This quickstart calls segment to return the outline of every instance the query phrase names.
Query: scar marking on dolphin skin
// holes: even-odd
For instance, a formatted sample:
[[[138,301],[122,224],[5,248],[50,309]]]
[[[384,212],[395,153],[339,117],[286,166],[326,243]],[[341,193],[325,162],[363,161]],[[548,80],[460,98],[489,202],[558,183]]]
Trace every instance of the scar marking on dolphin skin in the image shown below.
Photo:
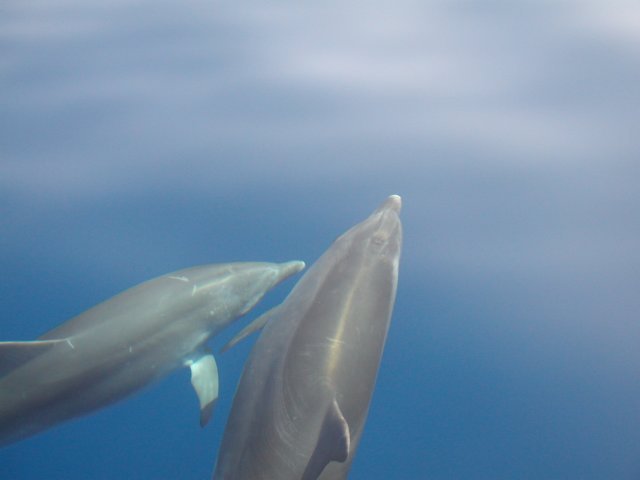
[[[188,282],[189,280],[187,277],[183,276],[168,276],[168,278],[169,278],[184,282]]]
[[[191,296],[194,296],[197,290],[197,285],[194,284],[192,289]]]
[[[70,339],[66,339],[67,344],[73,349],[75,349],[75,347],[71,341]]]
[[[346,345],[346,342],[337,338],[330,337],[326,337],[328,342],[332,345],[339,346]]]

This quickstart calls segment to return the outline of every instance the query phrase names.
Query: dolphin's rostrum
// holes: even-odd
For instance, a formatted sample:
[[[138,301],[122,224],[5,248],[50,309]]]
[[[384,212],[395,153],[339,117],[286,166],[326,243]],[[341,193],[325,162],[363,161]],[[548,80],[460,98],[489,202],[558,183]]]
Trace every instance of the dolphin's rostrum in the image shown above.
[[[255,262],[206,265],[182,270],[144,282],[94,307],[31,342],[0,342],[0,446],[32,435],[63,421],[86,414],[120,399],[183,365],[191,368],[191,381],[199,398],[202,426],[208,421],[218,394],[217,365],[204,343],[212,336],[254,307],[268,290],[304,267],[304,262],[294,261],[280,264]]]
[[[390,197],[365,220],[342,235],[305,274],[282,304],[261,317],[243,331],[231,343],[266,324],[246,364],[236,393],[218,457],[214,478],[220,480],[284,480],[345,479],[352,463],[364,426],[385,341],[395,297],[402,237],[399,215],[401,203],[400,196]]]

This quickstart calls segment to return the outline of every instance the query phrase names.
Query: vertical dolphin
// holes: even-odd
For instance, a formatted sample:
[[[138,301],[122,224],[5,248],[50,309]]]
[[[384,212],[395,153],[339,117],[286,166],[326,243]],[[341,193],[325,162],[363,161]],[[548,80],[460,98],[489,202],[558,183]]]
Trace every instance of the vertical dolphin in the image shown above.
[[[273,479],[284,480],[345,479],[352,463],[364,426],[386,337],[396,293],[399,257],[401,248],[400,196],[392,195],[366,219],[343,234],[304,275],[283,303],[261,317],[239,334],[230,344],[266,324],[244,368],[225,430],[214,475],[217,480],[244,480]]]
[[[123,398],[142,387],[184,365],[191,368],[191,381],[199,398],[202,426],[208,421],[218,393],[218,374],[215,360],[204,344],[210,337],[255,306],[267,291],[304,267],[304,262],[278,263],[239,263],[208,265],[185,269],[144,282],[94,307],[31,342],[0,342],[0,445],[8,444],[37,433],[63,421],[85,414]]]

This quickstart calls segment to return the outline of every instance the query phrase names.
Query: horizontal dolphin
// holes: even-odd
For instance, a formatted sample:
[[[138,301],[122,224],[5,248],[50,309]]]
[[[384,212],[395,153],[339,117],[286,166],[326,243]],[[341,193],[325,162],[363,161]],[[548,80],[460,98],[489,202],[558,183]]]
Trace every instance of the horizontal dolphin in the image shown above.
[[[0,342],[0,445],[5,445],[35,434],[56,424],[90,412],[119,400],[157,379],[182,366],[191,367],[191,381],[199,399],[201,425],[207,424],[218,393],[218,374],[215,360],[204,344],[209,338],[254,307],[269,289],[304,267],[304,262],[293,261],[286,263],[236,263],[200,266],[182,270],[144,282],[88,310],[33,341],[21,342]]]
[[[355,455],[365,422],[386,337],[395,298],[402,233],[399,215],[401,204],[400,196],[389,197],[371,216],[342,235],[303,276],[282,304],[256,320],[231,341],[230,345],[254,330],[266,324],[245,365],[225,430],[214,475],[217,480],[246,480],[273,479],[284,480],[345,479]]]

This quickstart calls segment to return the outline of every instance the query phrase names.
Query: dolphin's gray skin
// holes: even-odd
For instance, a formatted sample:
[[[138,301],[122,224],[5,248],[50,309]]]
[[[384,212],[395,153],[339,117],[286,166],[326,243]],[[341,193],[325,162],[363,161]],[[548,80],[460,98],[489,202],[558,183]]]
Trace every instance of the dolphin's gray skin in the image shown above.
[[[0,342],[0,416],[0,445],[5,445],[37,433],[56,424],[115,402],[183,365],[191,368],[191,381],[199,398],[202,426],[207,422],[218,394],[218,378],[215,360],[205,346],[206,340],[255,306],[267,291],[305,266],[303,262],[294,261],[286,263],[237,263],[199,266],[182,270],[144,282],[90,309],[31,342]]]
[[[346,479],[364,427],[395,299],[401,241],[400,196],[389,197],[371,216],[342,235],[305,274],[282,304],[261,317],[240,334],[239,338],[261,325],[266,324],[244,368],[225,430],[214,475],[216,480],[283,480]]]

